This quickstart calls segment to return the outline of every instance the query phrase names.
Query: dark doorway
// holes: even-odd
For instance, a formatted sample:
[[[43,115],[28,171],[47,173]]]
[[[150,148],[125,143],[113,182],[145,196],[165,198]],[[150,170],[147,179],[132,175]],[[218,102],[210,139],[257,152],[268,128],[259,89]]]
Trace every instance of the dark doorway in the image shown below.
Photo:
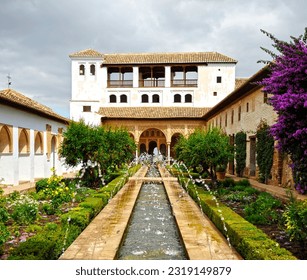
[[[160,153],[164,156],[166,156],[166,145],[165,144],[161,144],[160,147]]]
[[[250,137],[250,176],[256,176],[256,137]]]
[[[140,146],[140,154],[148,152],[146,150],[146,145],[142,143]]]
[[[149,148],[148,153],[152,155],[154,150],[155,147],[156,149],[157,145],[156,141],[150,141],[149,144]]]
[[[229,171],[228,169],[229,174],[235,175],[233,174],[235,174],[235,170],[234,157],[229,161]],[[230,135],[229,136],[229,142],[232,147],[234,147],[235,139],[235,138],[234,134]]]

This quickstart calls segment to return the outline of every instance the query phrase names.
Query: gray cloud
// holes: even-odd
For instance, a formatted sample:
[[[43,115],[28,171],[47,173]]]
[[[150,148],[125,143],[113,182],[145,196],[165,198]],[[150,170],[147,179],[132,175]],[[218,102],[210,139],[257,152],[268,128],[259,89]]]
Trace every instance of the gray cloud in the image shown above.
[[[256,62],[261,59],[271,59],[259,47],[271,48],[271,41],[259,29],[263,29],[273,34],[280,39],[289,41],[291,36],[297,36],[303,33],[306,25],[307,2],[303,0],[252,0],[248,1],[242,0],[118,0],[111,1],[106,0],[0,0],[0,89],[6,88],[8,72],[12,77],[12,88],[52,108],[57,112],[65,116],[69,116],[70,82],[70,63],[69,54],[83,49],[92,48],[104,53],[129,52],[217,51],[238,60],[237,77],[248,77],[264,66]]]

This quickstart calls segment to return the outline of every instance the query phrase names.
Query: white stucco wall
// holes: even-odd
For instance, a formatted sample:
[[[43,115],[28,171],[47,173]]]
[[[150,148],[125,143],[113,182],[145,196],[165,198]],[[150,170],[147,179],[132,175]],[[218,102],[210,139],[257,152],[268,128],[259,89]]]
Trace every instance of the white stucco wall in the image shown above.
[[[72,74],[72,96],[70,104],[70,119],[77,120],[83,119],[88,123],[100,125],[100,117],[97,113],[100,107],[213,107],[235,89],[235,64],[219,63],[210,63],[207,65],[198,65],[198,86],[189,88],[185,87],[170,87],[171,83],[171,66],[165,66],[165,86],[150,88],[138,87],[139,74],[138,73],[140,67],[134,66],[132,75],[133,83],[133,87],[129,88],[107,88],[107,67],[100,67],[102,60],[98,58],[72,58],[71,68]],[[90,64],[96,65],[96,76],[90,75]],[[152,97],[154,94],[159,94],[160,103],[152,103]],[[142,94],[147,94],[149,98],[149,103],[142,103],[141,98]],[[184,98],[186,94],[192,94],[192,103],[186,103]],[[174,102],[174,94],[181,94],[181,103]],[[110,103],[109,96],[112,94],[117,97],[117,103]],[[119,101],[122,94],[127,95],[127,103],[121,103]],[[79,68],[82,63],[85,67],[85,71],[84,75],[80,75]],[[83,106],[91,106],[91,112],[83,112]],[[217,76],[222,77],[222,83],[216,83]],[[215,97],[212,92],[217,92]]]
[[[0,181],[2,178],[2,184],[9,184],[16,185],[23,181],[33,181],[39,178],[51,176],[51,168],[53,167],[53,163],[47,154],[47,135],[46,126],[47,124],[51,126],[51,135],[58,135],[58,128],[65,129],[65,124],[52,120],[8,106],[0,104],[0,123],[12,127],[13,149],[11,153],[0,153]],[[26,129],[29,134],[29,153],[19,154],[19,146],[18,142],[19,138],[19,129]],[[41,132],[43,139],[43,153],[35,154],[34,150],[35,140],[35,131]],[[56,169],[57,174],[61,175],[62,174],[69,171],[68,168],[63,165],[56,152],[54,164]]]

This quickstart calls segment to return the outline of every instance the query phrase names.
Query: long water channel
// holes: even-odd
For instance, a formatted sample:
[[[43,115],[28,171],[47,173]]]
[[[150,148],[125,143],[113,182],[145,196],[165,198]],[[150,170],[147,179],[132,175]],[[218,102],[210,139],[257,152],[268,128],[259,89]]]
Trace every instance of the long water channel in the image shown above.
[[[123,241],[120,249],[118,252],[118,259],[125,260],[133,260],[137,259],[144,260],[178,260],[187,259],[185,249],[182,241],[179,232],[175,219],[172,213],[171,207],[163,184],[161,183],[145,182],[142,186],[137,200]],[[159,177],[157,169],[152,165],[147,173],[147,177]]]

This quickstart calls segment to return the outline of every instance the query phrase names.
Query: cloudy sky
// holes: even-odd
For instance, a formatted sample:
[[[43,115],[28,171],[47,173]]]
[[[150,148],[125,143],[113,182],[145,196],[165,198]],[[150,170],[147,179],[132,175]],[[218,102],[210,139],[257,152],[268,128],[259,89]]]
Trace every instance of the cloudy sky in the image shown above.
[[[271,58],[259,47],[265,47],[273,50],[271,40],[259,31],[263,29],[275,35],[278,39],[289,41],[291,35],[296,37],[302,34],[307,26],[307,0],[156,0],[0,0],[0,90],[8,87],[8,73],[12,79],[12,88],[51,108],[56,112],[64,116],[69,117],[69,103],[71,87],[70,80],[70,63],[69,54],[85,49],[92,48],[103,53],[166,52],[216,51],[238,60],[236,71],[236,77],[249,77],[264,66],[256,61]]]

